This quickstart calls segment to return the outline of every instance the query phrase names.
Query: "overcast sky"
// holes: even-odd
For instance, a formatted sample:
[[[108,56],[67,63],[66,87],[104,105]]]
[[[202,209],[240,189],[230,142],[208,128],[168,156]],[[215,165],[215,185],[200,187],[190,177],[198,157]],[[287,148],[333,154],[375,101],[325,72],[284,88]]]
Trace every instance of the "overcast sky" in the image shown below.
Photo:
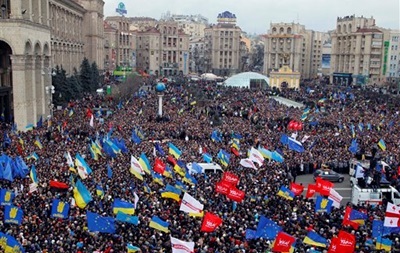
[[[229,11],[237,15],[237,23],[243,30],[251,34],[255,33],[260,34],[266,33],[269,28],[270,22],[298,22],[305,25],[307,29],[312,29],[318,31],[326,31],[334,29],[336,25],[336,18],[354,14],[358,16],[374,17],[378,26],[398,30],[400,21],[400,11],[399,0],[145,0],[127,0],[123,1],[119,0],[104,0],[105,4],[104,11],[106,16],[111,16],[120,15],[115,12],[119,2],[123,2],[127,10],[127,17],[138,16],[145,16],[159,19],[163,13],[168,11],[172,14],[200,14],[208,18],[210,23],[216,23],[216,18],[218,14],[225,11]]]

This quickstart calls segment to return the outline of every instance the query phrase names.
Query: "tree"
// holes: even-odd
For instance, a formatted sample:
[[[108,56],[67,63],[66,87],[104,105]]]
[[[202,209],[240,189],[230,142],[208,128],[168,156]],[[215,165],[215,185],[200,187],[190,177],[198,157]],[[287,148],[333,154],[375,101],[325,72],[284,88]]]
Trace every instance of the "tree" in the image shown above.
[[[87,92],[89,93],[93,91],[92,82],[92,69],[90,65],[89,60],[85,57],[81,64],[80,68],[79,79],[82,89],[83,92]]]
[[[91,66],[92,81],[91,84],[91,92],[96,92],[96,91],[99,87],[100,79],[100,75],[98,67],[96,63],[97,62],[93,62]]]
[[[61,67],[57,65],[55,69],[55,74],[52,78],[52,84],[54,87],[54,91],[55,93],[51,95],[53,99],[53,103],[56,105],[59,105],[64,103],[66,98],[66,94],[70,93],[69,92],[69,86],[67,82],[66,71]],[[49,92],[51,92],[50,89]]]

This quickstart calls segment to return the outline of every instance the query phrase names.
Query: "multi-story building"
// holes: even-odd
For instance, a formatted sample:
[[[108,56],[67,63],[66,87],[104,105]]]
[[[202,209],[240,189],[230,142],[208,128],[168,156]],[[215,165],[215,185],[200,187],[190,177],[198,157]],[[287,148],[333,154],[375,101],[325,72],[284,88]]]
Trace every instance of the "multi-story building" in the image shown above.
[[[174,21],[178,23],[178,27],[183,30],[186,34],[190,35],[190,38],[200,37],[204,37],[204,30],[208,25],[208,19],[204,17],[201,15],[182,15],[172,14],[172,15],[168,12],[167,14],[163,15],[162,20],[170,20]]]
[[[356,17],[353,15],[341,18],[337,18],[336,30],[332,33],[332,37],[331,78],[331,82],[348,85],[352,83],[362,84],[369,83],[379,84],[385,81],[385,77],[388,70],[387,54],[389,49],[389,31],[376,27],[374,18]]]
[[[117,30],[117,40],[114,45],[114,48],[111,48],[112,53],[115,53],[115,62],[116,66],[122,66],[126,67],[131,66],[134,60],[132,57],[133,37],[133,35],[130,30],[130,22],[129,18],[122,16],[114,16],[105,18],[105,22],[109,24],[113,28]],[[111,30],[111,35],[115,32]]]
[[[150,28],[151,28],[155,27],[158,21],[156,19],[148,17],[130,17],[129,19],[131,27],[130,28],[131,31],[144,31]]]
[[[177,23],[172,21],[160,21],[155,27],[142,31],[136,31],[137,70],[143,71],[149,74],[168,76],[171,76],[181,74],[188,74],[189,66],[189,35],[186,34],[179,28]]]
[[[189,72],[202,73],[204,72],[205,68],[204,62],[205,48],[204,38],[198,37],[194,38],[191,38],[189,42],[189,63],[190,61],[189,68]]]
[[[389,38],[389,45],[387,49],[387,55],[388,67],[386,75],[387,80],[386,81],[390,83],[394,86],[399,89],[400,87],[400,31],[396,30],[398,31],[390,31]],[[399,87],[397,87],[398,84]]]
[[[1,7],[0,32],[0,79],[0,110],[6,120],[14,121],[20,129],[25,129],[26,124],[35,124],[41,116],[46,117],[50,112],[51,91],[46,95],[46,88],[51,87],[51,78],[52,68],[58,65],[63,66],[68,72],[74,67],[79,67],[81,61],[85,56],[91,61],[96,61],[101,69],[103,64],[103,8],[104,2],[100,0],[44,0],[38,1],[10,0],[4,0]]]
[[[106,71],[110,71],[115,69],[117,66],[117,46],[119,39],[119,33],[118,29],[113,27],[108,23],[105,20],[104,25],[104,35],[105,39],[104,44],[105,53],[104,60],[104,67]]]
[[[328,81],[331,74],[330,70],[331,58],[332,45],[330,42],[326,42],[326,43],[322,45],[322,52],[320,60],[321,62],[321,66],[320,70],[322,71],[318,72],[324,77],[328,77]]]
[[[205,61],[206,71],[208,72],[212,71],[215,75],[226,76],[239,72],[240,60],[240,47],[241,29],[236,24],[236,15],[226,11],[219,14],[217,18],[217,24],[209,26],[204,30],[205,36]]]
[[[317,76],[320,65],[320,61],[322,53],[322,46],[327,37],[326,33],[318,32],[310,30],[306,30],[304,25],[293,23],[270,23],[270,29],[265,37],[264,43],[265,47],[264,52],[264,67],[263,72],[268,75],[272,71],[276,71],[281,68],[284,62],[284,57],[288,57],[288,65],[293,71],[300,72],[303,78],[312,78]]]

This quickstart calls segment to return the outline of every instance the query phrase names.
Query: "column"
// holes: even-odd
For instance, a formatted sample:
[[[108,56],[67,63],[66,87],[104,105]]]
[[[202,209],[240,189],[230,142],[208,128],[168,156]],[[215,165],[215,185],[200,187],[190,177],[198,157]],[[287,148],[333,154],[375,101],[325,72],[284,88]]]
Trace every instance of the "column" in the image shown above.
[[[35,104],[36,112],[35,114],[37,118],[37,121],[41,116],[45,116],[44,114],[43,105],[45,102],[44,86],[43,81],[46,74],[48,75],[47,71],[52,71],[44,68],[43,62],[43,58],[41,57],[37,57],[35,67],[35,81],[36,79],[35,86],[35,96],[34,100]],[[43,70],[45,73],[45,75],[42,75]]]
[[[158,103],[158,116],[161,117],[162,117],[163,113],[162,109],[163,103],[163,95],[158,95],[159,100]]]
[[[19,130],[25,130],[26,125],[33,122],[32,112],[32,108],[29,104],[28,99],[30,99],[31,93],[30,87],[32,83],[31,79],[28,79],[29,74],[27,74],[28,70],[32,68],[32,60],[27,58],[23,55],[11,55],[12,66],[13,84],[13,98],[14,116],[14,120],[17,125]]]
[[[22,19],[22,0],[14,0],[10,1],[10,7],[11,13],[10,15],[12,19]]]
[[[41,107],[42,114],[47,117],[49,114],[50,116],[50,100],[51,92],[50,90],[50,94],[46,94],[46,86],[50,86],[51,88],[52,82],[52,77],[51,72],[50,73],[50,74],[45,71],[45,75],[42,76],[42,85],[43,97]],[[50,57],[46,56],[45,57],[43,63],[43,69],[50,71],[51,71],[52,71],[52,69],[50,65]]]

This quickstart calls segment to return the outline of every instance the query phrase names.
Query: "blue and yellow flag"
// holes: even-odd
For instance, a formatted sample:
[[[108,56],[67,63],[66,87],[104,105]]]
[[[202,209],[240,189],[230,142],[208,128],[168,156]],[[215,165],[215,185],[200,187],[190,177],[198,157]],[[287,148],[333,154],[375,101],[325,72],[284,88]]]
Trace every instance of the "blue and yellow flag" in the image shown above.
[[[37,152],[33,152],[32,154],[27,157],[27,160],[32,159],[37,160],[35,161],[39,160],[39,156],[35,153]]]
[[[282,185],[278,193],[277,194],[277,195],[282,197],[288,200],[293,200],[295,195],[295,194],[286,187]]]
[[[383,139],[380,139],[378,143],[378,146],[384,151],[386,151],[387,148],[385,143]]]
[[[181,150],[178,149],[174,144],[170,143],[168,143],[169,150],[169,154],[173,155],[176,159],[180,159],[178,158],[180,157],[182,153]]]
[[[135,211],[134,204],[127,202],[123,201],[120,199],[114,199],[113,208],[113,213],[116,214],[119,212],[121,212],[125,214],[132,215],[136,212]]]
[[[98,155],[93,149],[91,145],[88,145],[88,149],[91,155],[92,159],[95,159],[93,160],[98,161]]]
[[[327,198],[321,197],[323,196],[318,196],[315,203],[315,212],[326,212],[328,215],[331,211],[331,207],[332,208],[333,201]]]
[[[315,232],[314,231],[310,231],[305,238],[304,237],[303,243],[306,244],[313,246],[324,248],[328,247],[327,246],[327,239],[321,236]]]
[[[181,181],[177,180],[175,182],[175,187],[179,189],[184,192],[187,191],[187,186],[182,183]]]
[[[144,192],[150,194],[152,193],[151,189],[145,182],[143,188],[144,188]]]
[[[0,245],[1,246],[3,246],[4,252],[9,253],[25,253],[25,251],[22,245],[13,237],[9,235],[3,234],[3,236],[0,240],[5,240],[4,245]]]
[[[28,124],[25,129],[27,130],[25,131],[29,131],[33,130],[34,126],[33,124]]]
[[[71,108],[69,111],[69,115],[68,113],[69,117],[72,117],[74,113],[73,109]]]
[[[10,205],[5,207],[4,216],[4,222],[8,224],[13,224],[20,225],[22,221],[23,216],[23,212],[22,209],[15,206]]]
[[[36,174],[36,169],[34,165],[32,165],[30,172],[30,177],[33,183],[38,184],[37,173]]]
[[[150,175],[151,173],[151,168],[150,163],[145,153],[141,153],[141,154],[138,161],[142,168],[146,173]]]
[[[162,176],[157,174],[158,173],[154,173],[152,170],[151,172],[151,176],[152,174],[153,181],[162,186],[164,186],[164,184]]]
[[[174,200],[178,202],[180,201],[181,190],[175,187],[168,184],[165,189],[161,194],[162,198],[169,198]]]
[[[174,177],[174,173],[172,169],[168,166],[166,166],[164,172],[163,171],[163,176],[167,177],[172,179]]]
[[[116,220],[119,221],[127,223],[130,223],[134,225],[138,225],[139,223],[138,216],[132,216],[119,211],[116,216]]]
[[[167,233],[169,233],[169,229],[168,228],[170,224],[169,223],[164,221],[157,216],[153,216],[150,222],[149,227],[153,228],[160,231]]]
[[[2,189],[1,188],[0,195],[0,204],[3,206],[8,206],[12,205],[13,200],[15,196],[14,192],[12,190]]]
[[[70,207],[69,203],[64,202],[59,200],[60,199],[54,199],[52,203],[51,216],[53,218],[68,219],[69,215],[69,211]]]
[[[194,185],[198,183],[196,179],[191,175],[189,174],[191,173],[186,172],[184,179],[183,177],[183,182],[185,182],[191,185]]]
[[[174,166],[174,171],[182,177],[186,176],[185,175],[185,171],[184,168],[182,168],[177,162]]]
[[[86,207],[87,204],[93,200],[93,199],[90,193],[80,180],[78,179],[75,184],[75,188],[73,189],[74,197],[75,201],[77,206],[82,209]]]
[[[139,252],[141,249],[138,247],[137,246],[133,246],[133,245],[128,243],[127,246],[127,252],[130,253]]]
[[[376,241],[376,249],[379,250],[385,250],[386,252],[390,252],[392,247],[392,241],[389,239],[384,238],[380,237],[378,237]]]
[[[39,137],[36,137],[36,139],[34,143],[39,149],[42,149],[43,147],[42,143],[40,141]]]
[[[368,215],[359,211],[352,209],[349,216],[349,220],[356,223],[361,224],[359,225],[364,225],[366,220],[368,219]]]
[[[225,150],[221,149],[217,155],[218,158],[223,166],[227,167],[229,163],[230,157],[230,156]]]
[[[103,199],[105,194],[104,191],[104,190],[101,185],[96,185],[96,192],[97,196],[101,198],[102,199]]]
[[[203,160],[207,163],[211,163],[212,161],[212,156],[208,153],[204,153],[203,156]]]

